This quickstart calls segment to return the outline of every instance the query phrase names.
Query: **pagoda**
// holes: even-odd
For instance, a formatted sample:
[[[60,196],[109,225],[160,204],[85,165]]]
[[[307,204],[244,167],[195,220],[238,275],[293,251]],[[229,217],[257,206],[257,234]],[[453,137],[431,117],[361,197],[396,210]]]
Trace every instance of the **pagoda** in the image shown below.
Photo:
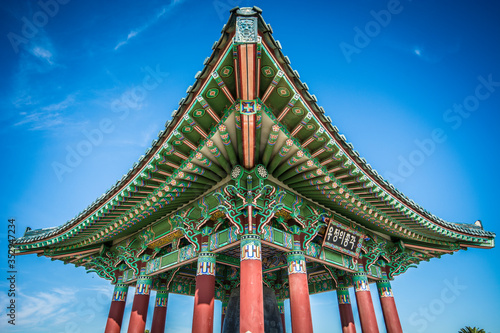
[[[348,289],[354,287],[362,332],[379,332],[370,289],[377,289],[388,333],[402,332],[390,281],[424,261],[471,247],[493,248],[495,234],[484,230],[480,222],[465,224],[447,222],[430,213],[405,196],[380,176],[340,133],[282,52],[280,43],[273,38],[271,26],[263,21],[260,8],[235,8],[229,18],[196,80],[152,145],[127,174],[75,218],[58,227],[28,231],[14,243],[16,254],[36,254],[80,266],[110,281],[114,287],[105,333],[120,332],[127,297],[134,297],[128,332],[144,333],[149,299],[154,290],[156,296],[151,333],[164,332],[169,292],[194,296],[193,333],[213,332],[214,299],[222,301],[222,320],[235,310],[240,333],[285,332],[283,300],[289,299],[293,333],[313,333],[309,295],[336,289],[343,332],[356,332]],[[265,290],[269,291],[282,319],[268,330]],[[129,287],[135,287],[135,295],[127,296]]]

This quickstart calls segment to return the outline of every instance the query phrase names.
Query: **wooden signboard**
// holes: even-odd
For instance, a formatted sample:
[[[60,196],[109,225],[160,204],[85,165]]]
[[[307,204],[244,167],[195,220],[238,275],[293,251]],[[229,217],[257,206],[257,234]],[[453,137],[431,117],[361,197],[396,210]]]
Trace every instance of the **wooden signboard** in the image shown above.
[[[362,248],[362,243],[364,239],[364,235],[360,232],[334,221],[334,219],[325,218],[324,222],[328,223],[327,229],[324,237],[323,246],[348,255],[357,258],[359,257],[361,248]]]

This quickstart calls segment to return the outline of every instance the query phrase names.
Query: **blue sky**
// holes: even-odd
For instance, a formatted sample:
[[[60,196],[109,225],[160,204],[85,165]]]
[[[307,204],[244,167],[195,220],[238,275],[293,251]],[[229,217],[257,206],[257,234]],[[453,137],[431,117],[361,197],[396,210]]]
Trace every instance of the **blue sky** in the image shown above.
[[[66,1],[47,8],[51,15],[39,14],[43,10],[38,2],[6,0],[0,4],[0,126],[3,184],[1,208],[4,229],[0,230],[2,249],[6,248],[7,218],[17,218],[17,236],[21,236],[28,225],[33,229],[59,225],[72,218],[113,185],[148,148],[194,80],[227,18],[229,8],[257,5],[263,9],[264,19],[271,24],[284,52],[338,128],[370,164],[408,196],[433,213],[449,221],[471,223],[480,218],[487,230],[499,233],[496,210],[500,196],[494,187],[500,159],[498,152],[500,97],[500,5],[494,1],[369,1],[333,2],[195,1],[191,0],[134,2]],[[467,325],[483,327],[487,332],[500,331],[496,313],[500,306],[498,249],[488,250],[471,249],[426,262],[396,278],[392,283],[404,332],[455,332]],[[85,270],[33,255],[17,257],[17,326],[8,325],[5,314],[0,321],[1,332],[101,332],[107,315],[113,286]],[[335,292],[311,296],[315,332],[333,332],[340,324]],[[168,307],[167,332],[190,332],[193,298],[171,294]],[[0,279],[2,309],[8,303],[6,278]],[[143,96],[130,98],[135,87],[145,87],[145,79],[149,83]],[[385,331],[379,303],[374,297],[381,332]],[[216,303],[215,331],[219,329],[220,303]],[[0,253],[0,268],[6,269],[6,250]],[[129,296],[124,322],[126,326],[133,298]],[[85,152],[76,159],[71,152],[78,149]],[[83,144],[93,132],[92,145]]]

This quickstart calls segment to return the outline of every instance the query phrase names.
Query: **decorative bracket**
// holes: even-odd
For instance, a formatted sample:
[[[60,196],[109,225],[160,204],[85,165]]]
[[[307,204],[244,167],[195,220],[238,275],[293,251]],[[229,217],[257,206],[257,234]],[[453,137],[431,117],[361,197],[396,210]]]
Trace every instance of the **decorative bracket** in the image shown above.
[[[114,264],[115,268],[122,260],[129,268],[133,270],[136,275],[140,274],[137,264],[142,259],[137,257],[145,250],[145,244],[138,249],[132,249],[131,246],[135,240],[130,242],[125,246],[117,246],[116,249],[118,253],[116,257],[117,258]]]
[[[236,166],[231,173],[231,177],[235,181],[235,185],[228,185],[220,192],[213,193],[219,200],[218,209],[225,213],[230,222],[237,227],[237,234],[244,234],[245,228],[240,217],[246,216],[250,218],[258,217],[255,228],[258,233],[262,233],[264,227],[268,224],[275,213],[283,208],[282,200],[286,193],[284,190],[277,191],[277,188],[263,182],[269,176],[266,169],[263,165],[259,165],[249,171],[244,170],[241,166]]]
[[[372,238],[365,238],[365,242],[363,243],[363,247],[360,249],[365,253],[362,253],[361,257],[366,259],[365,271],[369,271],[371,266],[385,253],[385,249],[387,245],[387,242],[380,240],[375,236]]]
[[[416,255],[414,251],[410,252],[406,250],[402,241],[399,241],[396,245],[386,246],[384,253],[380,255],[387,261],[386,266],[388,267],[387,274],[389,279],[393,279],[397,275],[401,274],[405,272],[411,267],[415,267],[419,263],[419,259]]]
[[[223,221],[222,219],[218,219],[215,223],[214,227],[207,231],[207,229],[202,227],[211,217],[206,210],[202,210],[202,219],[194,219],[190,218],[190,214],[195,210],[195,206],[190,209],[187,208],[171,218],[171,222],[175,224],[174,230],[181,230],[184,234],[189,242],[194,245],[197,252],[201,251],[200,236],[207,236],[220,225]]]
[[[323,265],[325,269],[329,274],[334,282],[335,282],[335,286],[338,287],[339,285],[338,279],[339,275],[337,273],[335,269],[327,265]]]
[[[119,270],[116,264],[117,257],[111,252],[108,251],[97,257],[92,259],[88,264],[89,269],[87,267],[87,273],[95,272],[99,276],[105,279],[111,280],[113,284],[117,281],[116,277],[114,273],[115,271]]]
[[[304,235],[302,247],[303,246],[304,250],[307,246],[317,234],[322,227],[327,225],[323,220],[323,218],[329,215],[324,211],[320,213],[315,208],[308,205],[306,206],[312,214],[307,217],[300,216],[300,210],[304,203],[302,199],[298,199],[293,206],[293,210],[290,214],[293,219],[301,226],[301,228],[295,227],[288,228],[292,234],[297,235],[303,234]]]

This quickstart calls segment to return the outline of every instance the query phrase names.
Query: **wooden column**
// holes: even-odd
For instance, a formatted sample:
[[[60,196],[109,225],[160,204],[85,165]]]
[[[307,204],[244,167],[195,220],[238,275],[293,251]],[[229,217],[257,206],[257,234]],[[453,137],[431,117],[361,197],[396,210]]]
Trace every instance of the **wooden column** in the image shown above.
[[[306,269],[306,263],[303,251],[297,250],[288,253],[287,257],[289,280],[291,317],[292,323],[292,332],[308,333],[313,333],[312,319],[310,305],[307,274]]]
[[[168,292],[164,283],[156,293],[155,305],[152,324],[151,329],[151,333],[164,333],[165,328],[167,308],[168,298]]]
[[[216,258],[215,254],[208,252],[200,252],[198,257],[196,282],[196,286],[194,306],[192,332],[195,333],[213,333],[214,309],[215,281],[215,270]]]
[[[151,288],[152,282],[152,278],[146,275],[145,267],[140,268],[140,272],[136,284],[136,290],[132,307],[128,330],[128,333],[144,333],[146,322]]]
[[[348,289],[346,286],[345,281],[342,277],[338,279],[340,280],[336,292],[337,292],[337,296],[342,328],[342,333],[356,333],[356,331],[353,314],[349,293]]]
[[[387,333],[401,333],[403,332],[396,306],[391,286],[390,281],[387,277],[387,274],[384,272],[382,273],[383,277],[381,281],[377,281],[377,287],[379,295]]]
[[[368,280],[362,264],[358,264],[358,272],[353,274],[353,279],[357,303],[358,311],[360,319],[362,332],[365,333],[379,333],[379,331],[377,323],[374,309],[370,291]]]
[[[105,333],[120,333],[124,312],[128,290],[128,285],[121,282],[123,281],[121,276],[117,278],[117,282],[114,287],[114,290],[111,303],[108,317],[105,329]]]
[[[240,247],[241,251],[240,262],[240,333],[245,333],[249,331],[253,333],[264,333],[264,317],[263,294],[261,251],[261,245],[260,236],[252,234],[241,235],[241,240]]]

